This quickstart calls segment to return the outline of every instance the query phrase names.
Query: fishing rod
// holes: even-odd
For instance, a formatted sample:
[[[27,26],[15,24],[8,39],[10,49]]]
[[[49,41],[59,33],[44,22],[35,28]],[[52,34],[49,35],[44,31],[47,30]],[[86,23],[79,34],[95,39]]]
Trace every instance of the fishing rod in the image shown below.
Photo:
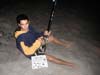
[[[51,31],[51,26],[54,15],[56,4],[56,0],[53,0],[53,3],[51,11],[49,20],[47,29],[49,33],[50,29]]]
[[[52,8],[50,14],[50,16],[47,29],[48,33],[51,29],[51,25],[53,20],[55,7],[56,7],[56,2],[57,1],[53,0],[53,3]],[[46,44],[45,44],[43,50],[44,48],[44,52],[46,52],[47,40],[48,38],[47,37],[49,36],[46,36],[45,40],[46,39],[45,43],[46,42]]]
[[[48,33],[51,29],[51,25],[53,20],[55,7],[56,7],[56,2],[57,1],[53,0],[53,3],[52,8],[50,14],[49,20],[47,28]],[[44,54],[46,52],[47,42],[48,36],[44,36],[43,40],[44,38],[45,40],[45,45],[42,46],[40,50],[39,48],[39,52]]]

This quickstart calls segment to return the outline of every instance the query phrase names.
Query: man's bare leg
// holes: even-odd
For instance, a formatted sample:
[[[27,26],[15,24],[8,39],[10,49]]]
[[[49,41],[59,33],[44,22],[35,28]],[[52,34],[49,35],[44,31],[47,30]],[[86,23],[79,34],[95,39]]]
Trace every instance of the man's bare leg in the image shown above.
[[[69,62],[58,58],[51,55],[45,54],[46,55],[48,60],[57,64],[64,65],[74,68],[76,67],[74,63]],[[51,35],[50,35],[48,39],[48,42],[52,42],[52,43],[60,45],[66,47],[68,47],[68,44],[58,39]]]
[[[62,41],[51,35],[50,37],[49,35],[49,40],[48,41],[53,43],[56,44],[63,46],[66,48],[70,47],[71,45],[71,43],[68,44],[68,43]]]
[[[75,68],[75,64],[70,62],[66,61],[63,60],[50,55],[46,54],[47,60],[48,60],[57,64],[64,65],[74,68]]]

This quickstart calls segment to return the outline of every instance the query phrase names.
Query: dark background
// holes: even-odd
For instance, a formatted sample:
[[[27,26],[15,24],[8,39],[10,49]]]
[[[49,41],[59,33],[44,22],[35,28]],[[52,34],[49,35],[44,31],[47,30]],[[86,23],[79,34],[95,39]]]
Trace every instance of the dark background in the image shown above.
[[[100,25],[99,20],[99,13],[100,15],[99,10],[100,8],[99,3],[99,2],[95,0],[91,1],[93,0],[89,1],[89,0],[84,1],[86,0],[57,0],[57,4],[56,9],[58,11],[63,11],[65,13],[75,14],[76,16],[81,18],[82,20],[90,22],[91,24],[86,25],[82,26],[85,27],[83,31],[83,33],[85,34],[89,33],[88,34],[87,36],[92,38],[93,40],[100,41],[100,31],[99,27],[100,29],[99,23]],[[20,9],[23,9],[27,11],[24,12],[28,11],[26,9],[33,8],[34,11],[38,11],[36,10],[43,8],[43,7],[40,6],[44,6],[44,11],[45,10],[48,11],[52,10],[51,9],[52,0],[2,0],[4,1],[0,1],[0,9],[5,9],[6,11],[4,12],[11,10],[12,8],[12,11],[14,7],[18,7],[15,5],[19,5],[17,4],[21,3],[24,5],[20,6]],[[87,31],[87,33],[84,32],[85,31]],[[21,11],[16,11],[19,12]],[[0,13],[2,14],[1,11]],[[16,8],[15,10],[17,10]]]

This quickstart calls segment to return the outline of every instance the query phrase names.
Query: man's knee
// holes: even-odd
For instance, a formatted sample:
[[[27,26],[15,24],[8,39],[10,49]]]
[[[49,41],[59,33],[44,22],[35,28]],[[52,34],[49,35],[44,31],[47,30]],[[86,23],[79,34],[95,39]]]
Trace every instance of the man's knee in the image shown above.
[[[52,36],[49,36],[48,40],[49,42],[53,42],[54,40],[54,36],[50,35]]]
[[[51,56],[47,55],[46,54],[47,60],[51,61],[54,60]]]

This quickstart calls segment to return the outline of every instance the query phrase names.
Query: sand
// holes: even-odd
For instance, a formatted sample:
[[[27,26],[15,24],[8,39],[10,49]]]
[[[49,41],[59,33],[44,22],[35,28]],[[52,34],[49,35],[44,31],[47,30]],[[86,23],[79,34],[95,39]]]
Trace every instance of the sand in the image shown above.
[[[52,28],[51,28],[54,35],[58,38],[63,41],[67,41],[69,42],[68,45],[71,41],[73,43],[71,47],[67,48],[64,48],[64,47],[52,44],[48,44],[47,47],[47,53],[55,56],[62,59],[75,63],[78,68],[79,69],[72,68],[67,66],[55,64],[48,61],[49,67],[36,70],[33,70],[31,66],[31,61],[28,59],[22,54],[19,51],[16,47],[15,38],[14,40],[13,33],[16,27],[16,23],[15,18],[19,13],[27,13],[30,18],[32,22],[30,23],[39,29],[40,31],[47,27],[49,16],[49,11],[47,7],[46,6],[48,5],[40,5],[41,8],[38,7],[40,6],[35,5],[32,9],[32,3],[27,3],[27,1],[24,5],[21,1],[20,4],[18,1],[18,3],[11,5],[2,7],[0,11],[1,15],[0,13],[0,75],[97,75],[100,73],[99,69],[100,65],[100,59],[99,61],[100,55],[100,49],[98,45],[98,41],[95,40],[91,37],[92,31],[88,30],[88,26],[89,26],[94,23],[88,20],[86,22],[82,16],[80,17],[81,14],[76,10],[72,9],[68,11],[62,9],[62,10],[57,9],[56,12],[55,17],[53,21]],[[26,4],[27,4],[27,6],[23,6]],[[37,10],[36,8],[37,6]],[[84,15],[85,17],[85,14]]]

